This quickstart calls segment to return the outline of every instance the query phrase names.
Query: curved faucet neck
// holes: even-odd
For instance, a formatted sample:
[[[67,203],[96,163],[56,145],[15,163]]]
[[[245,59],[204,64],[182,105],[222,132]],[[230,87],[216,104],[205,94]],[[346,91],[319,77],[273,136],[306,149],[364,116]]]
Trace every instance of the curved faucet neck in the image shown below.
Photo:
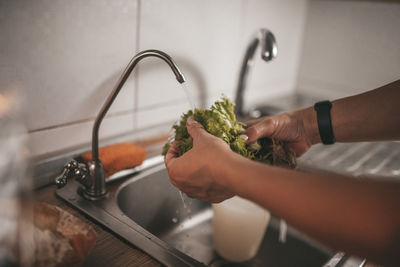
[[[247,47],[245,55],[241,66],[235,100],[235,115],[243,117],[246,115],[243,108],[244,96],[244,92],[246,87],[249,71],[249,69],[253,66],[254,62],[254,55],[258,47],[261,46],[261,58],[267,62],[271,60],[277,56],[277,48],[275,38],[272,32],[266,29],[260,29],[254,38]]]
[[[125,69],[112,91],[103,105],[100,111],[95,120],[92,133],[92,161],[98,162],[99,158],[98,147],[99,149],[98,138],[100,125],[103,119],[123,86],[138,62],[147,57],[157,57],[161,59],[167,63],[170,67],[174,73],[179,83],[183,83],[185,80],[184,76],[177,66],[173,61],[170,56],[163,52],[158,50],[146,50],[141,52],[134,56]]]

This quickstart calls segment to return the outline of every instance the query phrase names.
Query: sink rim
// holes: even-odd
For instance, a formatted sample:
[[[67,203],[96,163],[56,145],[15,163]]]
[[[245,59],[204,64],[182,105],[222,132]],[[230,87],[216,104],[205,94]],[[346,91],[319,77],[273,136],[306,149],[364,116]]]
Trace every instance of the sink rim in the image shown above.
[[[82,187],[79,183],[74,180],[69,183],[64,187],[56,190],[56,195],[63,199],[88,216],[131,244],[148,254],[166,266],[206,266],[205,264],[198,261],[189,256],[163,241],[142,227],[124,214],[117,203],[117,197],[120,190],[129,184],[146,177],[164,168],[161,164],[137,174],[136,176],[132,177],[118,185],[114,185],[108,198],[96,201],[89,201],[76,192]]]

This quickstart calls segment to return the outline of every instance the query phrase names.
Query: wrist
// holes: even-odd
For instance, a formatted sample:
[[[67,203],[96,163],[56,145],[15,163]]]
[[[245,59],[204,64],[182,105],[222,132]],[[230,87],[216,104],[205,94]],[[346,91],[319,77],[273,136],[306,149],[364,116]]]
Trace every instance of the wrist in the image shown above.
[[[248,160],[248,159],[232,151],[231,151],[222,157],[219,166],[216,170],[219,171],[215,175],[219,185],[225,188],[230,188],[231,191],[236,194],[238,193],[235,187],[237,177],[236,176],[241,170],[241,166],[244,160]]]
[[[317,116],[315,111],[313,107],[310,107],[305,109],[297,111],[295,115],[302,122],[306,139],[309,141],[311,145],[317,144],[322,142],[321,141],[318,126]]]

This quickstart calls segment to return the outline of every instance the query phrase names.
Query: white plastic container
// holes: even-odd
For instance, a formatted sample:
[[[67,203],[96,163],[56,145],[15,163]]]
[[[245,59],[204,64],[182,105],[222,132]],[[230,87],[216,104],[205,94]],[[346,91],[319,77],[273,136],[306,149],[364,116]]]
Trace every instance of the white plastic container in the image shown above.
[[[270,213],[266,210],[248,200],[236,196],[217,204],[213,204],[213,210],[214,214],[213,221],[213,228],[214,248],[220,256],[229,261],[236,262],[240,262],[248,260],[256,255],[262,240],[270,218]]]

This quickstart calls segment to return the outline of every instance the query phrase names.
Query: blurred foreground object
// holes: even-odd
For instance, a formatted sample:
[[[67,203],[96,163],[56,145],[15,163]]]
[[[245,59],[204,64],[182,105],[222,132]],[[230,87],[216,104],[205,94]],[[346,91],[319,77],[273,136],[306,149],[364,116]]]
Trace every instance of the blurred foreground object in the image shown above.
[[[0,191],[0,266],[11,266],[15,265],[30,266],[29,261],[33,253],[31,249],[25,246],[32,242],[32,233],[30,223],[32,217],[30,201],[24,201],[24,205],[21,204],[23,199],[29,199],[31,194],[31,182],[26,174],[26,156],[27,152],[26,147],[26,133],[24,125],[22,121],[21,102],[21,97],[18,93],[18,87],[15,83],[6,86],[0,85]]]

